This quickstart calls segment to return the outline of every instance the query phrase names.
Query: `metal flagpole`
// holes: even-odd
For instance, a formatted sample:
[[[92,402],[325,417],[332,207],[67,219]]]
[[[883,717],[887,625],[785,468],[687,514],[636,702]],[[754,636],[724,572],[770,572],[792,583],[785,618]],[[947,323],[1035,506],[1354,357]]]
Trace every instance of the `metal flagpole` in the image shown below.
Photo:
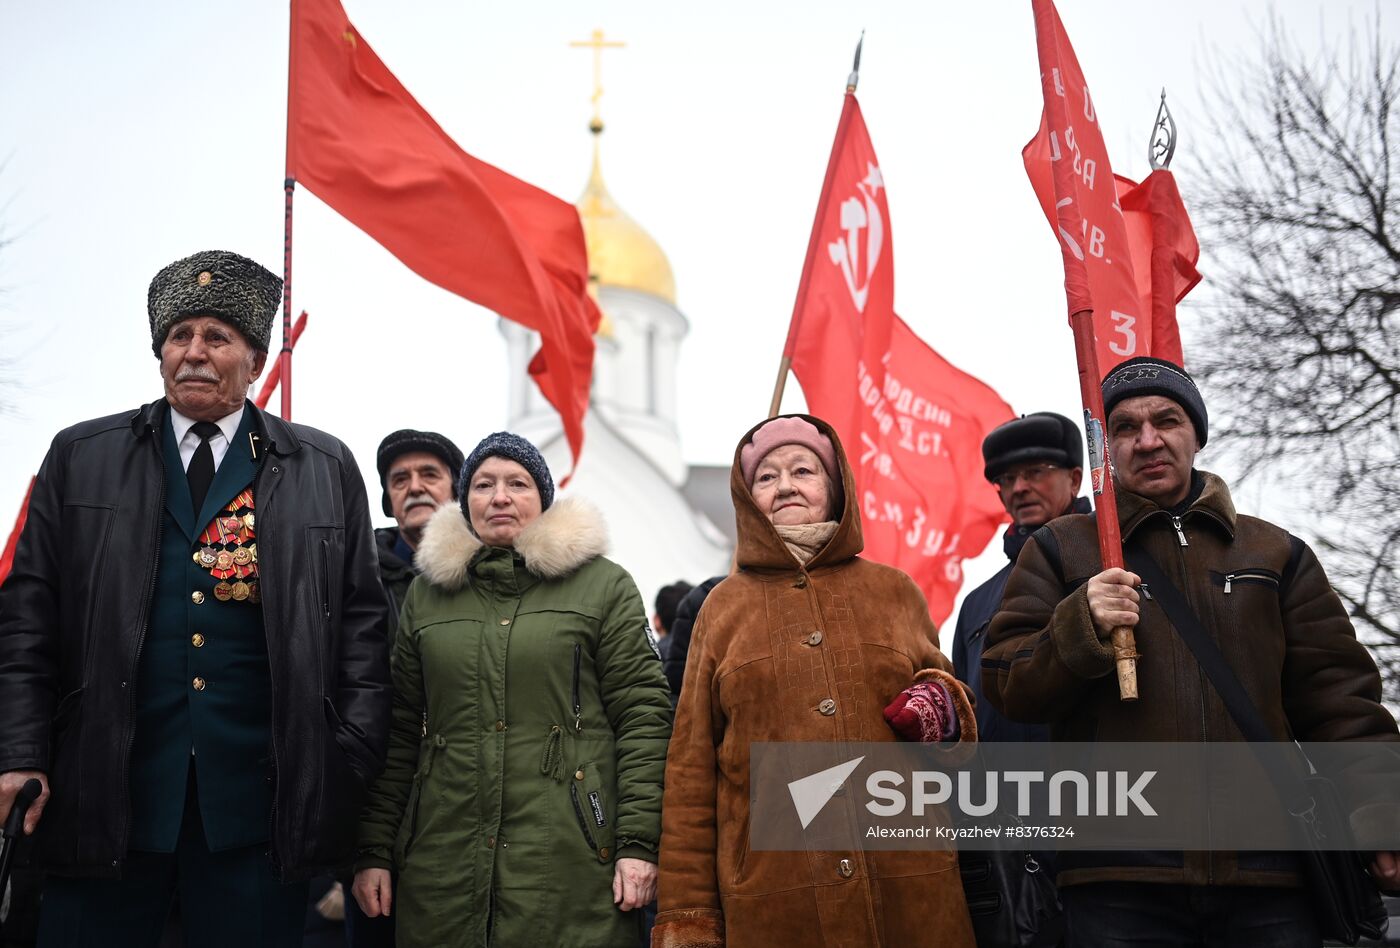
[[[289,422],[292,417],[292,354],[293,340],[291,312],[292,302],[292,223],[294,179],[289,177],[284,181],[285,199],[284,222],[284,289],[282,326],[283,334],[282,346],[279,356],[281,395],[281,417]]]

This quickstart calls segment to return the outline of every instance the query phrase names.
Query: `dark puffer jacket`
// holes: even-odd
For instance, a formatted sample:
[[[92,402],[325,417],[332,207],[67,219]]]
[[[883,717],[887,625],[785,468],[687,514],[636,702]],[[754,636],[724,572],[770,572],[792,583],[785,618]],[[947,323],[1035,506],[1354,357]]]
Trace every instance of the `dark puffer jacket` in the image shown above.
[[[134,685],[154,587],[165,484],[160,435],[168,406],[163,399],[140,409],[81,423],[57,434],[37,477],[12,572],[0,592],[0,770],[42,770],[49,775],[52,794],[35,837],[42,866],[70,875],[117,876],[126,857],[130,819],[128,768],[134,725]],[[390,700],[384,596],[377,572],[365,488],[351,452],[341,441],[314,429],[287,423],[250,405],[262,446],[255,485],[260,581],[272,687],[272,859],[284,878],[305,877],[348,862],[353,856],[355,819],[369,783],[382,767],[387,744]]]
[[[1119,490],[1118,511],[1122,535],[1140,543],[1182,591],[1217,644],[1277,740],[1313,741],[1400,740],[1394,719],[1381,703],[1380,676],[1313,552],[1304,543],[1266,521],[1236,514],[1225,482],[1205,472],[1199,498],[1179,517],[1142,497]],[[1128,704],[1119,700],[1111,646],[1096,633],[1089,612],[1086,582],[1102,570],[1093,516],[1075,515],[1053,521],[1030,538],[1010,577],[1000,612],[992,622],[982,663],[983,681],[990,701],[1014,720],[1048,722],[1057,741],[1172,741],[1223,742],[1244,740],[1227,709],[1155,601],[1144,601],[1136,630],[1140,700]],[[1193,884],[1298,885],[1299,879],[1287,854],[1215,852],[1161,853],[1062,853],[1058,878],[1061,885],[1118,880]],[[1373,810],[1379,819],[1391,804],[1378,802]],[[1364,808],[1353,820],[1369,818]]]

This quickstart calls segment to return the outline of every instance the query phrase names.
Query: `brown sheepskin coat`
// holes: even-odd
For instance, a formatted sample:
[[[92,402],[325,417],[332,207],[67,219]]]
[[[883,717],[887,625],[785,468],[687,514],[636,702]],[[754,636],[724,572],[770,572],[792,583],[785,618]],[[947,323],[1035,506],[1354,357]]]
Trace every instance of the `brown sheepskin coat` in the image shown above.
[[[975,721],[966,691],[953,677],[921,593],[903,572],[858,558],[863,545],[853,477],[834,430],[818,419],[803,415],[832,440],[840,462],[844,501],[838,532],[804,569],[754,502],[741,474],[737,449],[730,482],[738,526],[737,571],[714,589],[699,612],[665,772],[658,915],[652,943],[657,948],[782,948],[866,948],[936,944],[953,948],[975,944],[954,851],[818,852],[749,851],[749,744],[766,741],[895,741],[881,713],[888,702],[919,677],[937,677],[954,696],[964,740],[975,739]]]

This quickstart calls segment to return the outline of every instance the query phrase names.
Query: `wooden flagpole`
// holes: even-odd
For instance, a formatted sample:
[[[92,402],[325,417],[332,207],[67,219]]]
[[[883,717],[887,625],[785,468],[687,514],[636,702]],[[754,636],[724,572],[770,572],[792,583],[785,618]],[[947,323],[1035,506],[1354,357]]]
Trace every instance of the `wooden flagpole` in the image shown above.
[[[1092,488],[1095,498],[1096,519],[1102,567],[1106,569],[1124,567],[1112,469],[1108,462],[1103,399],[1091,309],[1075,312],[1070,318],[1074,339],[1085,425]],[[1136,670],[1137,651],[1132,627],[1119,627],[1112,631],[1111,636],[1121,700],[1134,702],[1138,697]]]

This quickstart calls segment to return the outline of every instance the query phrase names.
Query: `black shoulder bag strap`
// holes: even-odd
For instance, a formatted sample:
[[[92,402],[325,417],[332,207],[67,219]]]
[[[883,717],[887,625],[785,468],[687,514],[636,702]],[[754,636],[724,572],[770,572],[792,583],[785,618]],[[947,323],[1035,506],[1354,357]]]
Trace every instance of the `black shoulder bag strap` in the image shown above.
[[[1354,945],[1361,937],[1380,938],[1386,913],[1377,888],[1357,852],[1338,849],[1338,836],[1350,840],[1350,827],[1338,793],[1329,780],[1319,777],[1303,778],[1274,755],[1254,750],[1298,824],[1307,848],[1300,851],[1323,935]],[[1193,654],[1250,746],[1275,740],[1249,696],[1187,600],[1148,551],[1133,539],[1123,546],[1127,563],[1144,581],[1151,599],[1157,602],[1180,637]],[[1297,750],[1305,773],[1313,770],[1302,750]]]
[[[1182,640],[1188,647],[1216,689],[1227,709],[1248,742],[1271,742],[1275,740],[1239,680],[1181,592],[1176,587],[1153,557],[1137,542],[1131,541],[1123,547],[1130,566],[1144,581],[1151,599],[1157,602]]]

